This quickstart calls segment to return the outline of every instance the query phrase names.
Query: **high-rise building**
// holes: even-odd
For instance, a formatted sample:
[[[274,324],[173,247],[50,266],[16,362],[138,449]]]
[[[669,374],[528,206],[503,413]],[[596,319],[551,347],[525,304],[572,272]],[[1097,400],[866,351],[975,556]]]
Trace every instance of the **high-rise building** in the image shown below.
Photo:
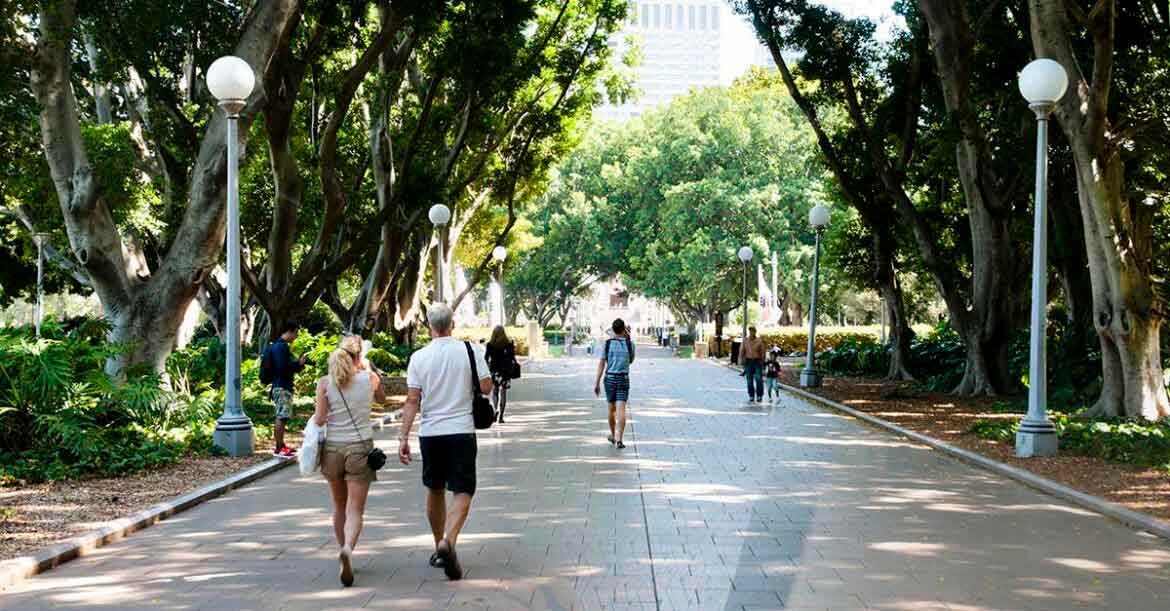
[[[729,84],[753,65],[772,66],[767,54],[747,23],[722,0],[630,0],[630,18],[625,28],[615,35],[610,43],[618,57],[624,54],[631,38],[636,38],[641,48],[642,61],[637,68],[636,98],[620,105],[604,105],[596,111],[599,118],[621,121],[640,115],[647,109],[663,104],[695,88]]]

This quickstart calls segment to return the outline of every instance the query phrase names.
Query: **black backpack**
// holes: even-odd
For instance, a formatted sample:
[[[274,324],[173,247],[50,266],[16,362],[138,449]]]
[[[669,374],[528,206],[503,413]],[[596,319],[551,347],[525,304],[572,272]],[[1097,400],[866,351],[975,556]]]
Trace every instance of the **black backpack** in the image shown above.
[[[272,344],[268,344],[263,351],[261,355],[261,360],[259,372],[259,378],[262,384],[269,385],[274,382],[276,375],[275,366],[272,355]]]

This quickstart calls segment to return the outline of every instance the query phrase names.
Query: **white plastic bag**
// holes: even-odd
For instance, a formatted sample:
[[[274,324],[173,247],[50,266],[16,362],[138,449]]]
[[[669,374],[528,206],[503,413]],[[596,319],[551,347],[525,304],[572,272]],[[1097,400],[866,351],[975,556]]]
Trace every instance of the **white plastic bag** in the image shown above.
[[[299,468],[302,475],[309,475],[320,470],[320,462],[326,435],[326,426],[319,426],[315,423],[316,418],[311,416],[305,428],[302,444],[298,457]]]

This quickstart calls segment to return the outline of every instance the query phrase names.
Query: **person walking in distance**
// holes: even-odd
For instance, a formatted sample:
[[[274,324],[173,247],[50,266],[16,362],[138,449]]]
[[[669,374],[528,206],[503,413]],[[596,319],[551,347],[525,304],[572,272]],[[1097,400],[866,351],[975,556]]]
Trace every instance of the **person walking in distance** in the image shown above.
[[[343,338],[338,348],[331,353],[328,364],[329,374],[317,380],[315,420],[318,426],[326,426],[327,434],[321,458],[321,472],[329,484],[333,505],[333,528],[339,546],[340,580],[345,587],[352,586],[354,579],[351,557],[362,529],[365,504],[371,483],[376,480],[376,472],[368,465],[367,456],[374,446],[370,419],[371,403],[385,401],[385,395],[378,374],[363,367],[361,337],[348,336]]]
[[[493,329],[491,340],[487,343],[485,356],[490,370],[493,383],[492,395],[491,395],[493,406],[497,411],[498,422],[503,424],[507,398],[507,393],[516,368],[516,360],[514,343],[509,339],[503,326],[497,326]]]
[[[747,388],[749,396],[749,401],[761,402],[764,394],[763,381],[763,370],[764,346],[763,341],[757,335],[757,329],[752,325],[749,329],[749,335],[744,342],[742,349],[742,355],[744,367],[744,372],[747,382]]]
[[[294,360],[290,345],[298,336],[299,324],[290,320],[282,325],[280,337],[266,348],[261,360],[261,381],[271,385],[270,395],[273,402],[275,414],[274,433],[274,456],[283,459],[292,459],[297,452],[284,443],[284,434],[287,421],[293,417],[294,403],[294,376],[305,368],[307,360],[304,356]]]
[[[635,354],[634,345],[624,321],[619,318],[614,321],[612,327],[612,337],[605,341],[599,361],[594,391],[600,397],[603,375],[608,409],[608,421],[610,433],[608,441],[619,449],[624,449],[624,432],[627,420],[627,409],[630,384],[629,375],[629,367],[634,362]]]
[[[431,567],[442,568],[450,580],[463,578],[463,569],[456,552],[458,537],[469,515],[471,503],[476,490],[476,466],[477,446],[473,413],[472,383],[477,383],[481,392],[487,395],[492,389],[492,379],[482,351],[469,343],[452,339],[453,313],[447,304],[438,303],[428,307],[427,318],[432,340],[422,349],[412,355],[407,370],[408,391],[399,438],[399,460],[408,466],[412,461],[409,437],[415,418],[421,413],[419,441],[422,458],[422,482],[427,490],[426,512],[435,543],[435,551],[430,560]],[[452,492],[449,508],[446,494]],[[479,376],[473,376],[472,362]]]

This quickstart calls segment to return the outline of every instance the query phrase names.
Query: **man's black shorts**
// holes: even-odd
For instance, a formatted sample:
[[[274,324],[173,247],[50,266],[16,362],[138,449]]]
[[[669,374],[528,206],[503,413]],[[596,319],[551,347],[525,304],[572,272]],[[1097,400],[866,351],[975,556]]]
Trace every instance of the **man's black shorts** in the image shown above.
[[[476,466],[477,446],[476,435],[472,433],[419,437],[423,464],[422,477],[424,486],[432,490],[441,490],[445,488],[454,493],[474,494],[476,489]]]

